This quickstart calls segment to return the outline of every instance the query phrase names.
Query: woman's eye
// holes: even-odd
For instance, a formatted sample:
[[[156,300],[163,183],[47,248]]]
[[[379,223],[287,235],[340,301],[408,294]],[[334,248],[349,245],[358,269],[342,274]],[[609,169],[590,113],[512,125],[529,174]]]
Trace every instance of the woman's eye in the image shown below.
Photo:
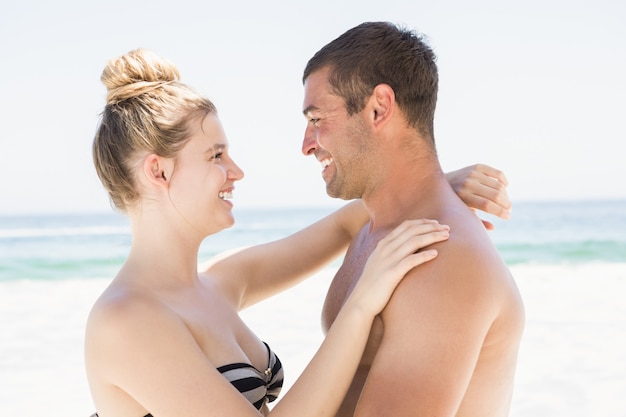
[[[219,152],[215,154],[214,159],[217,160],[221,160],[223,155],[223,153],[221,152]]]

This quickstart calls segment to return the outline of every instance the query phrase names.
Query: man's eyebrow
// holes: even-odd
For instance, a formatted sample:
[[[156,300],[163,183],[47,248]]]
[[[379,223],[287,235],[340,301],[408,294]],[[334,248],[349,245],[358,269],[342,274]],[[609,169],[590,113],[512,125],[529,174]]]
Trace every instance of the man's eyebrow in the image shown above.
[[[305,117],[308,113],[312,111],[319,110],[319,108],[313,105],[308,105],[303,111],[303,115],[305,115]]]

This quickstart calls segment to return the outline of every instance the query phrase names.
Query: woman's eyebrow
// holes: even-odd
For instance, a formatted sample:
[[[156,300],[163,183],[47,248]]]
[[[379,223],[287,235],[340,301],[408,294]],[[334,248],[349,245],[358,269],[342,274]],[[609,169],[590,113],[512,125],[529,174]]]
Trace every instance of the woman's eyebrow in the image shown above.
[[[216,144],[212,146],[205,151],[205,153],[213,153],[217,151],[221,151],[227,148],[227,146],[228,145],[224,144],[219,143],[221,144]]]

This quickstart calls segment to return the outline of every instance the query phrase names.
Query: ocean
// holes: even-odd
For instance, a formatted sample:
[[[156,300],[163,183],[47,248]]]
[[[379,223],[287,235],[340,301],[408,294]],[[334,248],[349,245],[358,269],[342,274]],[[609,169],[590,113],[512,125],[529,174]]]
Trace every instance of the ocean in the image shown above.
[[[527,322],[519,357],[515,391],[511,409],[511,417],[598,416],[626,417],[626,302],[626,201],[515,202],[511,220],[506,221],[487,216],[497,227],[490,235],[516,279],[526,306]],[[84,373],[82,350],[85,320],[93,303],[123,263],[131,243],[128,222],[124,216],[112,212],[95,214],[68,214],[0,216],[0,416],[88,416],[94,411]],[[340,259],[301,285],[242,312],[242,318],[279,354],[287,372],[285,390],[289,387],[314,353],[322,338],[319,321],[320,308],[326,290]],[[265,209],[235,208],[236,226],[204,240],[199,261],[228,249],[260,243],[287,235],[327,214],[330,208],[287,208]]]
[[[130,234],[127,218],[112,212],[96,214],[0,216],[0,282],[23,279],[54,280],[73,278],[83,279],[112,277],[123,262],[130,246]],[[504,221],[485,216],[497,226],[490,234],[507,264],[551,264],[599,262],[626,262],[626,201],[584,201],[580,202],[524,202],[515,204],[512,220]],[[235,226],[205,240],[201,249],[200,260],[210,257],[224,250],[264,242],[282,237],[299,229],[327,214],[331,210],[327,208],[302,209],[298,208],[254,209],[235,209],[236,222]]]

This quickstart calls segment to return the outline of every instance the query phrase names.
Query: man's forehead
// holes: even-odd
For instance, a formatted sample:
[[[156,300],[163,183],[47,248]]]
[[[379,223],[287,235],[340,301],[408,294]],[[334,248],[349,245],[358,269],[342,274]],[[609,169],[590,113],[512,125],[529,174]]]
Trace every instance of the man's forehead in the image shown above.
[[[330,105],[334,107],[338,103],[334,103],[335,100],[339,100],[344,101],[340,97],[333,93],[332,87],[328,81],[327,75],[328,71],[327,69],[321,69],[310,74],[305,81],[304,86],[304,92],[303,113],[305,114],[309,112],[322,110]]]
[[[324,67],[313,72],[309,74],[304,83],[305,90],[308,88],[317,88],[324,85],[328,85],[328,78],[330,71],[329,67]]]

